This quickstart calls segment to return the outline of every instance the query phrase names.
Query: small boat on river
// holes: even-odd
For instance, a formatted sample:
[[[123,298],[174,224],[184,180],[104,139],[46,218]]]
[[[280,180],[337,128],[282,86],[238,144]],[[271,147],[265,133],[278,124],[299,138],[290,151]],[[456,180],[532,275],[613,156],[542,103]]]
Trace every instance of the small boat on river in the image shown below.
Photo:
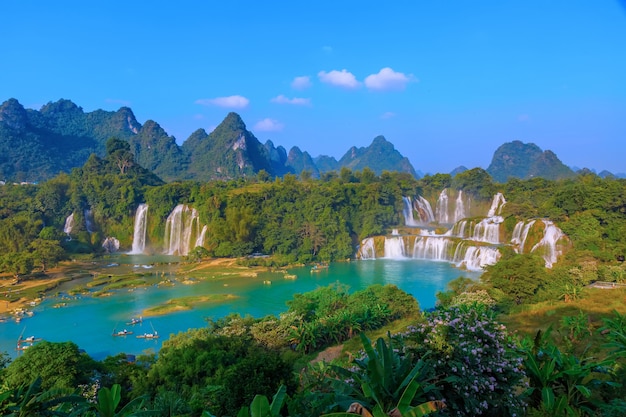
[[[157,332],[152,325],[152,323],[150,323],[150,324],[152,328],[152,333],[146,333],[139,335],[135,336],[138,338],[145,339],[158,339],[159,337],[158,333]]]
[[[328,270],[328,264],[315,264],[311,269],[311,273],[317,273]]]
[[[126,330],[128,329],[124,329],[120,331],[114,331],[112,335],[115,337],[118,336],[125,336],[133,334],[133,332],[131,331]]]
[[[141,335],[137,335],[136,337],[138,338],[145,339],[158,339],[159,337],[159,336],[156,331],[153,333],[145,333]]]
[[[132,325],[141,324],[143,320],[141,316],[137,318],[132,318],[131,321],[126,323],[128,325]]]

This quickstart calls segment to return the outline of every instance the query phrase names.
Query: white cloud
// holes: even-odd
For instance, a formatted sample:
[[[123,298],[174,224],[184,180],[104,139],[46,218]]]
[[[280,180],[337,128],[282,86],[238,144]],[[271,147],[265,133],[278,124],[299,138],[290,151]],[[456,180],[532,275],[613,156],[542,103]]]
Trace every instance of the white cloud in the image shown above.
[[[195,104],[205,105],[206,106],[213,105],[221,107],[230,108],[235,108],[242,109],[248,106],[249,100],[243,96],[237,95],[232,95],[234,96],[220,97],[209,99],[199,99],[195,101]]]
[[[388,119],[392,118],[396,116],[396,114],[392,112],[385,112],[379,117],[382,119]]]
[[[333,52],[333,48],[330,46],[323,46],[322,49],[322,51],[328,54],[332,53]]]
[[[355,76],[351,73],[344,69],[340,71],[334,70],[329,72],[321,71],[318,74],[319,80],[323,82],[332,85],[350,89],[354,89],[360,87],[360,82],[357,81]]]
[[[280,95],[276,97],[271,99],[270,101],[274,103],[284,104],[299,105],[310,106],[312,101],[308,98],[300,98],[296,97],[292,98],[291,99],[283,95]]]
[[[284,127],[284,125],[276,120],[268,118],[264,118],[266,119],[261,120],[254,125],[254,131],[263,131],[267,132],[274,131],[281,131]]]
[[[395,72],[392,68],[386,67],[380,70],[377,74],[371,74],[365,78],[365,84],[368,89],[381,91],[392,90],[401,90],[405,89],[406,85],[415,78],[411,75],[406,75],[400,72]]]
[[[303,90],[311,87],[311,81],[309,76],[297,76],[299,77],[295,77],[291,84],[291,88],[298,90]]]

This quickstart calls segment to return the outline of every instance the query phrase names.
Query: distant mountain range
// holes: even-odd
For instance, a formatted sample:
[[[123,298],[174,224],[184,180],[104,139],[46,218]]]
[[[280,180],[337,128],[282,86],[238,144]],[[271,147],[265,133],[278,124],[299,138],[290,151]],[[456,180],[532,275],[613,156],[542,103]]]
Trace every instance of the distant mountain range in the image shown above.
[[[137,162],[166,181],[228,179],[255,175],[262,170],[273,176],[282,176],[289,173],[298,175],[307,170],[314,178],[330,171],[339,171],[345,167],[355,171],[368,168],[379,175],[384,171],[398,171],[418,175],[408,159],[400,154],[383,136],[376,137],[368,147],[351,147],[339,161],[332,157],[323,155],[313,158],[305,151],[293,146],[288,153],[282,146],[275,147],[271,141],[262,144],[246,127],[239,114],[231,113],[210,133],[198,128],[181,146],[154,121],[148,120],[142,126],[136,119],[131,109],[125,106],[114,112],[101,110],[86,113],[71,101],[64,99],[44,105],[39,111],[25,108],[13,97],[0,105],[0,180],[23,181],[41,181],[83,165],[92,153],[103,157],[107,139],[115,137],[129,142]],[[524,144],[517,141],[502,145],[495,153],[491,164],[487,170],[496,181],[506,181],[508,177],[527,178],[538,176],[553,179],[574,176],[574,171],[562,164],[551,151],[543,151],[533,144]],[[463,171],[466,167],[459,167],[453,173]]]

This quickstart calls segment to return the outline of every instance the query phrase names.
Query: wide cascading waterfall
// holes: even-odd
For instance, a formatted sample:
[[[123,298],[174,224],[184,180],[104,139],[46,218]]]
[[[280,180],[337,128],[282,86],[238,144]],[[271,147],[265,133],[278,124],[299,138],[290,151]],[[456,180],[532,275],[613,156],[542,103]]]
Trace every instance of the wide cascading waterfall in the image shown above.
[[[413,206],[412,201],[410,197],[402,197],[403,199],[403,214],[405,221],[405,226],[417,226],[418,224],[419,223],[414,220],[413,210]]]
[[[433,212],[432,208],[429,202],[422,196],[418,196],[415,202],[416,208],[418,213],[420,217],[420,222],[426,224],[430,223],[435,221],[435,216]]]
[[[534,224],[535,224],[536,220],[531,220],[526,223],[525,221],[519,221],[515,226],[511,240],[511,244],[515,246],[514,250],[518,253],[523,254],[524,252],[524,247],[530,230]]]
[[[405,252],[404,238],[398,237],[385,238],[384,257],[388,259],[402,259],[406,257]]]
[[[432,237],[429,236],[425,237],[418,237],[415,242],[413,248],[412,257],[418,259],[442,261],[450,261],[448,255],[449,247],[454,243],[449,238],[441,237]]]
[[[132,248],[130,254],[140,254],[144,253],[146,242],[148,204],[140,204],[136,211],[134,224],[134,228]]]
[[[449,223],[448,206],[449,198],[448,200],[447,189],[443,189],[440,194],[437,201],[436,210],[436,218],[439,223],[445,224]]]
[[[369,238],[362,241],[358,254],[359,259],[374,259],[384,251],[384,257],[388,259],[404,259],[408,258],[451,262],[459,267],[477,271],[482,270],[485,266],[497,263],[501,256],[500,247],[505,244],[518,253],[529,252],[527,247],[534,245],[530,251],[539,254],[544,258],[546,267],[550,268],[557,260],[568,241],[564,233],[549,220],[542,220],[545,227],[543,237],[537,244],[540,232],[540,224],[534,219],[520,221],[515,224],[512,234],[501,226],[504,222],[504,218],[501,214],[507,202],[502,193],[496,193],[493,197],[486,217],[472,215],[471,203],[479,211],[484,211],[484,202],[473,203],[468,194],[459,189],[457,194],[448,194],[448,189],[443,189],[439,195],[434,215],[428,201],[420,195],[414,198],[403,197],[403,212],[406,225],[412,228],[393,229],[390,235],[384,238]],[[377,255],[374,243],[379,246]],[[455,205],[449,208],[449,201]],[[415,214],[419,212],[419,220]],[[454,223],[449,222],[454,217]]]
[[[491,206],[488,212],[487,217],[491,217],[502,214],[501,213],[502,208],[506,203],[506,201],[502,193],[498,193],[494,195]]]
[[[565,235],[551,220],[542,220],[545,226],[543,238],[531,249],[531,252],[540,252],[545,261],[545,266],[550,269],[557,260],[561,252],[557,250],[557,242]]]
[[[180,204],[171,212],[166,221],[164,244],[165,250],[165,254],[172,255],[187,256],[192,248],[191,246],[192,242],[195,243],[199,234],[199,222],[198,213],[196,209]]]
[[[68,237],[71,234],[74,227],[74,213],[72,213],[66,218],[63,231]]]
[[[375,248],[375,244],[374,239],[370,237],[363,240],[361,243],[359,250],[359,259],[375,259],[376,257]]]

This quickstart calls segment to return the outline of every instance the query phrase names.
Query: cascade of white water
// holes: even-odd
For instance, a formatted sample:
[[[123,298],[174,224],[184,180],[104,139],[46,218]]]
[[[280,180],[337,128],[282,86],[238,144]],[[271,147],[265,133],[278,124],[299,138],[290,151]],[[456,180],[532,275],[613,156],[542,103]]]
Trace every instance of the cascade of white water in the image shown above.
[[[204,245],[205,238],[207,231],[207,225],[204,225],[196,241],[195,247],[199,247],[197,246],[203,247]]]
[[[117,238],[113,237],[108,237],[103,241],[102,246],[105,251],[109,253],[114,253],[118,251],[119,249],[119,241]]]
[[[410,197],[402,197],[403,199],[404,206],[403,210],[403,214],[405,221],[405,226],[416,226],[418,223],[414,220],[413,209],[413,205]]]
[[[476,224],[473,231],[472,240],[496,244],[500,243],[499,242],[499,224],[503,222],[503,218],[500,216],[494,216],[482,220]]]
[[[448,200],[447,189],[443,189],[438,198],[436,209],[436,218],[439,223],[449,223],[448,208]]]
[[[465,204],[463,198],[463,194],[462,190],[458,190],[458,195],[455,202],[454,221],[455,223],[467,217],[466,209]]]
[[[374,239],[372,238],[365,238],[361,243],[359,250],[359,259],[375,259],[376,257]]]
[[[423,196],[419,196],[415,201],[420,218],[421,223],[427,224],[435,221],[435,216],[433,212],[432,208],[429,202]]]
[[[65,221],[64,228],[63,230],[65,234],[70,235],[73,229],[74,225],[74,213],[71,213],[66,219]]]
[[[518,221],[515,226],[514,229],[511,240],[511,243],[518,246],[521,241],[521,236],[523,228],[523,227],[525,223],[524,221]]]
[[[551,221],[547,220],[542,220],[545,226],[543,238],[531,249],[531,252],[540,251],[545,261],[545,266],[550,269],[557,260],[561,252],[557,250],[556,245],[559,240],[564,236],[563,232]]]
[[[524,246],[530,230],[533,225],[535,224],[535,220],[531,220],[527,223],[524,221],[519,221],[515,226],[511,240],[511,244],[515,246],[514,250],[520,254],[524,253]]]
[[[191,248],[191,243],[197,240],[192,240],[195,232],[196,238],[199,233],[199,225],[198,212],[193,208],[181,204],[175,207],[166,220],[165,235],[164,241],[165,243],[165,253],[169,255],[174,255],[187,256]]]
[[[146,204],[140,204],[136,211],[134,225],[133,239],[132,248],[130,254],[141,254],[145,251],[146,241],[147,221],[148,205]]]
[[[390,259],[401,259],[405,258],[405,252],[404,239],[401,237],[393,237],[391,238],[385,238],[384,257]]]
[[[456,222],[451,231],[450,235],[453,236],[461,238],[465,238],[469,237],[469,234],[466,234],[466,232],[468,221],[466,220],[461,220],[457,222]]]
[[[94,233],[95,231],[93,213],[91,209],[85,209],[84,212],[85,226],[87,230],[88,233]]]
[[[502,193],[498,193],[494,195],[491,206],[488,212],[487,217],[492,217],[500,214],[503,206],[507,203]]]
[[[413,249],[412,257],[418,259],[422,259],[442,261],[448,260],[448,249],[452,242],[449,238],[435,237],[421,237],[415,241]]]
[[[465,251],[462,261],[456,265],[460,267],[464,267],[469,270],[476,271],[482,270],[484,266],[496,264],[500,257],[500,253],[496,248],[490,247],[485,247],[469,246]]]

